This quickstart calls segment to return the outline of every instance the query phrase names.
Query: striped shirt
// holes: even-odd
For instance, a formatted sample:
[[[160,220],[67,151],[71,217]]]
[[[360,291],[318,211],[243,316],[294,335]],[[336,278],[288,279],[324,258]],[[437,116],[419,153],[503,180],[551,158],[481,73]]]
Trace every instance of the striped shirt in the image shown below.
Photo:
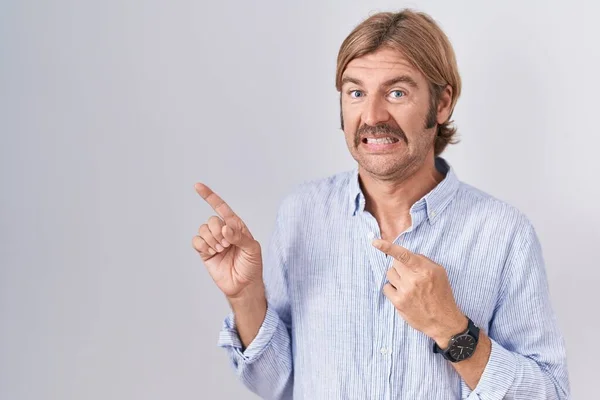
[[[530,221],[515,208],[459,180],[448,162],[438,157],[435,165],[446,178],[410,208],[412,225],[393,242],[426,257],[445,267],[458,307],[489,335],[492,344],[490,357],[477,387],[471,391],[447,360],[432,351],[433,340],[406,323],[382,291],[392,259],[371,245],[372,238],[381,238],[377,221],[365,208],[365,198],[360,187],[357,168],[325,178],[301,184],[281,202],[264,262],[264,278],[267,295],[267,314],[255,339],[243,351],[232,313],[225,318],[218,345],[226,349],[235,370],[245,386],[265,399],[306,399],[310,400],[351,399],[479,399],[483,400],[518,399],[565,399],[570,396],[564,343],[551,305],[545,268],[539,241]]]

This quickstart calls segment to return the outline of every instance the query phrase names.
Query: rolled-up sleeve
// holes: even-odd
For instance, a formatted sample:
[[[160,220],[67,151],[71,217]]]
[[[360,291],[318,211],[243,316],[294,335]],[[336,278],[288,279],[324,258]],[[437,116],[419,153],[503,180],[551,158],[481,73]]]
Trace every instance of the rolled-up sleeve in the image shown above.
[[[272,306],[268,304],[265,318],[256,336],[249,346],[244,350],[237,331],[233,313],[229,314],[225,319],[222,331],[220,333],[218,345],[221,347],[230,347],[231,353],[233,357],[232,361],[236,364],[241,362],[250,364],[260,357],[264,351],[270,347],[274,347],[285,343],[289,340],[285,327],[282,328],[283,323]],[[274,342],[274,346],[270,346],[272,339]]]
[[[489,327],[489,336],[492,343],[490,357],[478,384],[468,396],[467,400],[499,400],[507,398],[529,400],[556,399],[569,399],[569,387],[564,340],[559,330],[556,318],[551,305],[547,278],[540,244],[533,227],[528,223],[524,232],[517,234],[514,249],[509,256],[505,269],[498,303]]]
[[[236,327],[234,314],[230,313],[224,320],[222,328],[219,334],[218,346],[227,350],[232,365],[243,384],[249,389],[264,399],[286,399],[291,398],[293,387],[293,363],[291,345],[291,317],[285,269],[285,260],[282,242],[286,236],[282,222],[282,206],[278,212],[274,231],[270,239],[266,257],[263,262],[263,276],[267,300],[267,307],[266,314],[257,334],[245,350],[244,350]]]

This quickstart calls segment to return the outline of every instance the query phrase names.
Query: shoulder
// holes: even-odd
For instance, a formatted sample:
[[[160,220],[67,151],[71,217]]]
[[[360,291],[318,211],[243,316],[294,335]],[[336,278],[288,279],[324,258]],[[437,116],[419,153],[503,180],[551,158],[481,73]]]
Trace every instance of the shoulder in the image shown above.
[[[353,176],[353,170],[348,170],[324,177],[305,181],[298,184],[280,201],[279,214],[289,217],[293,216],[305,218],[310,214],[317,215],[322,211],[338,207],[346,207],[348,198],[349,184]]]
[[[535,237],[535,230],[531,221],[524,212],[513,205],[499,198],[469,184],[461,182],[457,191],[455,200],[453,205],[456,215],[461,216],[467,222],[471,223],[473,228],[479,227],[486,228],[492,234],[499,237],[503,236],[511,241],[530,239]]]

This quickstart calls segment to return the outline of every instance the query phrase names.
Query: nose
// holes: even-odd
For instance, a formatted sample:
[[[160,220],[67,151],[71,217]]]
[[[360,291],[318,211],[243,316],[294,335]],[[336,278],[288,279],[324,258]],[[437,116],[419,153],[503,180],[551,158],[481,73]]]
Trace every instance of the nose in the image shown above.
[[[384,101],[376,96],[372,96],[366,103],[362,118],[364,124],[371,126],[375,126],[381,123],[388,122],[390,117],[390,115],[387,109]]]

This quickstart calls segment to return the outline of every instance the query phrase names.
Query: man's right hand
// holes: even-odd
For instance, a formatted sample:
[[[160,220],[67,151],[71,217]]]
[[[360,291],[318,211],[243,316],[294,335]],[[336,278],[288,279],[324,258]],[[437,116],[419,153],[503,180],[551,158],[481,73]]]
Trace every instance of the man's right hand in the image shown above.
[[[214,210],[219,215],[210,217],[206,223],[200,226],[198,233],[193,239],[193,247],[200,255],[212,278],[219,288],[230,300],[242,297],[249,288],[263,287],[261,246],[253,237],[244,223],[222,199],[207,186],[201,183],[196,183],[195,188],[198,193]]]

